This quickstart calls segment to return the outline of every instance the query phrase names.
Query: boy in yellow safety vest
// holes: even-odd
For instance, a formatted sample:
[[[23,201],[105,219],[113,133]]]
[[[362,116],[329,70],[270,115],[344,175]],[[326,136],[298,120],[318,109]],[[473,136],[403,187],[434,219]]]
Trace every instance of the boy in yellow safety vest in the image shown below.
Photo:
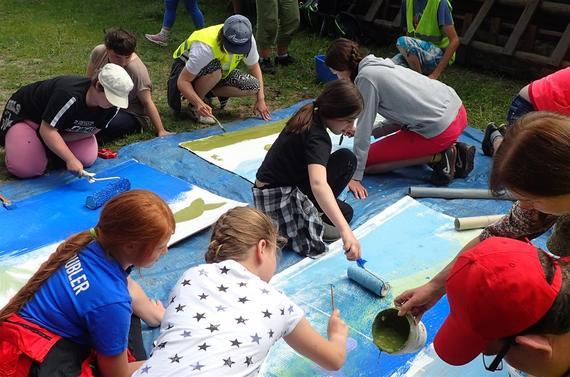
[[[406,35],[398,38],[396,45],[400,53],[391,59],[397,64],[406,66],[433,79],[437,79],[448,65],[453,63],[456,51],[460,43],[453,21],[451,4],[449,0],[402,0],[401,14],[402,22]]]
[[[257,99],[254,106],[254,113],[258,114],[265,120],[270,120],[270,114],[265,102],[262,73],[258,62],[259,57],[250,21],[242,15],[232,15],[222,24],[212,26],[193,32],[176,50],[173,54],[174,62],[172,66],[168,83],[167,99],[170,107],[177,111],[181,110],[181,96],[188,100],[190,108],[197,122],[207,124],[215,124],[210,97],[218,96],[222,110],[225,106],[229,97],[250,96],[256,95]],[[249,74],[235,69],[242,60],[248,68]]]

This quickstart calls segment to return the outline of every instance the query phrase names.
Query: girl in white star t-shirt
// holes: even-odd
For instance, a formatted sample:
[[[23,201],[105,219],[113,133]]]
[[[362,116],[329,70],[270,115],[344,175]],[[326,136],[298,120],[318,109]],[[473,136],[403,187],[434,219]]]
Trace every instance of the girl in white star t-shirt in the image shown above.
[[[231,210],[222,216],[214,226],[211,241],[205,256],[207,263],[191,268],[185,272],[171,292],[169,302],[161,327],[161,332],[150,357],[133,376],[255,376],[272,345],[282,337],[294,349],[326,369],[337,370],[344,364],[346,353],[347,326],[340,318],[338,310],[333,311],[328,326],[328,340],[324,338],[310,325],[301,309],[287,297],[268,284],[276,269],[278,249],[281,241],[276,228],[268,216],[253,208],[239,207]]]

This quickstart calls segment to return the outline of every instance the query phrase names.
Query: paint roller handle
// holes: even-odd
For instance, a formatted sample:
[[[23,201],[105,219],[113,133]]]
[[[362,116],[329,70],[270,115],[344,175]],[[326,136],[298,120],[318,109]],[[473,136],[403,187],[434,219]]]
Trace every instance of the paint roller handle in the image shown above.
[[[398,315],[403,316],[407,314],[411,314],[415,318],[416,322],[419,322],[424,313],[432,307],[442,298],[445,293],[445,288],[431,281],[421,286],[404,291],[394,299],[394,303],[398,310]]]

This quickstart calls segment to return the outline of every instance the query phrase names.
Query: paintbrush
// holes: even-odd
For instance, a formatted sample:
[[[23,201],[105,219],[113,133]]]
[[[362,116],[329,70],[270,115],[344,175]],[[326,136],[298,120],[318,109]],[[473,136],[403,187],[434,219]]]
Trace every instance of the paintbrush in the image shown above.
[[[344,134],[341,134],[339,142],[339,145],[341,145],[343,141]]]
[[[0,200],[5,208],[9,210],[14,208],[14,205],[12,201],[6,197],[4,195],[0,194]]]
[[[335,308],[334,299],[334,285],[332,284],[330,284],[331,300],[331,304],[332,310],[334,313]]]
[[[216,121],[218,125],[222,130],[224,132],[226,132],[226,130],[217,118],[212,114],[212,118]]]

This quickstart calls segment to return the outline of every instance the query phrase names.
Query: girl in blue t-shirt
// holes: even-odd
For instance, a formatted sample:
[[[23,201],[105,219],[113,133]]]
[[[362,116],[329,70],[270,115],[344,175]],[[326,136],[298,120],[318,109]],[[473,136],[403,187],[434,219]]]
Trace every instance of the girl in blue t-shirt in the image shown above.
[[[95,227],[72,236],[63,242],[27,283],[0,312],[0,370],[15,370],[18,375],[32,375],[87,376],[92,375],[88,356],[95,350],[98,376],[129,376],[139,367],[140,363],[129,363],[132,359],[128,353],[129,333],[133,311],[152,325],[159,323],[164,311],[162,305],[148,299],[140,287],[128,277],[131,267],[148,267],[167,251],[167,245],[175,227],[175,220],[168,205],[154,193],[144,190],[133,190],[114,197],[104,206],[99,221]]]

